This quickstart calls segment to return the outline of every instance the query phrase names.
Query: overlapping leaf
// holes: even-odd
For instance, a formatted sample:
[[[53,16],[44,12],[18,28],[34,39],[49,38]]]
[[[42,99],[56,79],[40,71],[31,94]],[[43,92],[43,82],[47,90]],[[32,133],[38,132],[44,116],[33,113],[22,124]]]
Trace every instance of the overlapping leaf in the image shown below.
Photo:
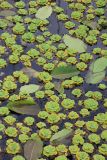
[[[39,89],[41,87],[39,85],[31,84],[27,85],[25,85],[20,88],[20,92],[27,93],[25,94],[33,93]]]
[[[99,83],[104,79],[106,74],[106,70],[105,70],[107,67],[107,58],[103,57],[96,59],[95,61],[91,63],[90,67],[89,65],[89,70],[91,70],[87,73],[86,78],[86,83],[94,84]]]
[[[67,144],[70,140],[71,139],[68,138],[72,138],[73,134],[73,130],[71,129],[62,129],[62,130],[56,133],[51,137],[50,141],[52,145],[65,144]],[[69,141],[67,141],[68,139],[69,139]]]
[[[61,66],[55,67],[55,68],[52,72],[51,74],[53,78],[59,79],[63,79],[70,78],[71,77],[79,74],[79,72],[75,66],[67,65],[69,66]]]
[[[20,114],[33,115],[37,115],[40,110],[40,108],[38,104],[36,103],[35,102],[33,99],[29,100],[31,99],[26,99],[24,100],[20,100],[12,102],[9,102],[7,105],[7,106],[10,110]]]

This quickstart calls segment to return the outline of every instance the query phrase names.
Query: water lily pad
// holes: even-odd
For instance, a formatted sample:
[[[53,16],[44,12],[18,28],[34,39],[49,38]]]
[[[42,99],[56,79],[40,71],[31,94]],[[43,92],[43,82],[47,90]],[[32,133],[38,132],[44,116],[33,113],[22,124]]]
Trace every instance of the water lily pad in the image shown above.
[[[5,16],[3,17],[12,16],[16,14],[17,13],[11,10],[3,10],[1,11],[0,12],[0,16]]]
[[[38,11],[37,10],[36,17],[42,20],[47,19],[45,18],[49,18],[49,17],[52,13],[52,7],[50,6],[43,6],[45,7],[41,7]]]
[[[39,113],[40,109],[39,105],[36,103],[35,102],[33,99],[26,99],[24,100],[20,100],[12,102],[9,102],[7,105],[7,106],[10,110],[20,114],[33,115],[37,115]]]
[[[93,84],[100,83],[105,77],[106,71],[99,72],[97,73],[92,73],[91,71],[87,74],[86,79],[86,83]]]
[[[43,143],[39,137],[37,136],[38,137],[34,140],[29,140],[25,143],[24,148],[24,155],[26,159],[27,160],[36,160],[41,156],[43,148]]]
[[[94,68],[92,70],[94,73],[103,71],[104,70],[107,68],[107,58],[103,57],[96,59],[94,63],[95,64],[92,64],[91,68]]]
[[[75,50],[79,53],[85,52],[87,48],[87,45],[81,40],[77,38],[72,37],[66,34],[66,35],[63,36],[63,40],[66,45],[70,48]]]
[[[70,78],[71,77],[79,74],[79,72],[75,66],[68,65],[70,66],[63,66],[55,67],[55,68],[52,72],[51,74],[53,78],[59,79],[63,79]]]
[[[25,94],[33,93],[39,89],[41,87],[39,85],[31,84],[27,85],[25,85],[20,88],[20,92],[27,93]]]
[[[38,76],[39,72],[33,69],[28,67],[25,67],[21,70],[27,75],[28,75],[29,78],[33,78],[31,77],[36,78]]]
[[[66,145],[70,140],[71,139],[72,139],[73,134],[73,130],[71,129],[62,129],[62,130],[56,133],[51,137],[50,141],[52,145],[65,144]],[[67,140],[68,140],[68,141],[67,142]]]

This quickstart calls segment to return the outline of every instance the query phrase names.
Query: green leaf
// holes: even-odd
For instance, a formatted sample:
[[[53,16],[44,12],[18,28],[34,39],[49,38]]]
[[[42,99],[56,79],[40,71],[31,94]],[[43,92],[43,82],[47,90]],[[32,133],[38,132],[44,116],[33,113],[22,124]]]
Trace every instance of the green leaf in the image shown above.
[[[36,104],[34,100],[30,98],[27,98],[29,99],[15,101],[13,102],[9,102],[7,105],[7,106],[9,109],[10,110],[20,114],[33,115],[37,115],[39,113],[40,109],[39,105],[37,104]]]
[[[25,85],[20,88],[20,92],[27,93],[25,94],[33,93],[39,89],[41,87],[39,85],[31,84],[27,85]]]
[[[38,137],[34,140],[29,140],[25,143],[24,148],[24,155],[26,159],[27,160],[36,160],[41,156],[43,148],[43,143],[39,137]]]
[[[36,78],[38,76],[39,72],[33,69],[28,67],[24,67],[22,70],[22,72],[26,74],[29,78],[33,78],[31,77]]]
[[[97,59],[94,61],[94,65],[92,62],[91,66],[92,64],[91,68],[92,70],[94,73],[103,71],[104,70],[107,68],[107,58],[103,57]],[[92,69],[92,68],[93,68],[94,69]]]
[[[2,10],[4,11],[0,11],[0,16],[5,16],[3,17],[12,16],[16,14],[17,13],[11,10]]]
[[[66,45],[70,48],[75,50],[79,53],[85,52],[87,48],[86,44],[81,40],[77,38],[72,37],[66,34],[66,35],[63,36],[63,40]]]
[[[52,7],[50,6],[45,6],[43,7],[42,7],[37,11],[36,16],[38,18],[42,20],[43,20],[49,17],[52,13]]]
[[[72,77],[79,74],[79,72],[75,66],[67,65],[69,66],[63,66],[55,67],[55,68],[52,72],[51,74],[53,78],[60,79],[64,79]]]
[[[72,138],[73,134],[73,130],[71,129],[62,129],[62,130],[56,133],[51,137],[50,141],[52,145],[66,144],[70,142]],[[67,142],[67,140],[68,140],[68,141]]]
[[[86,79],[86,83],[92,84],[96,84],[101,82],[105,77],[106,71],[99,72],[95,73],[92,73],[91,71],[87,74]]]

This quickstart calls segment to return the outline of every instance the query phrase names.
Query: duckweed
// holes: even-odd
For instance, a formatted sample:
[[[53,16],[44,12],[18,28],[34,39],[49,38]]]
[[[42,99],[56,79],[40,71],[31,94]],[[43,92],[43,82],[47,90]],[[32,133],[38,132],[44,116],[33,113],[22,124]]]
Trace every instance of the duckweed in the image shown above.
[[[26,1],[22,0],[13,2],[12,0],[8,1],[0,0],[0,83],[0,140],[1,146],[0,150],[1,154],[0,159],[25,160],[33,159],[44,160],[69,160],[73,159],[78,160],[107,160],[107,98],[106,94],[107,86],[107,66],[106,62],[107,54],[107,35],[106,30],[107,26],[106,9],[107,5],[106,0],[60,0],[48,0]],[[38,86],[38,90],[27,93],[21,92],[21,87],[33,85],[31,84]],[[55,140],[51,141],[54,136]]]

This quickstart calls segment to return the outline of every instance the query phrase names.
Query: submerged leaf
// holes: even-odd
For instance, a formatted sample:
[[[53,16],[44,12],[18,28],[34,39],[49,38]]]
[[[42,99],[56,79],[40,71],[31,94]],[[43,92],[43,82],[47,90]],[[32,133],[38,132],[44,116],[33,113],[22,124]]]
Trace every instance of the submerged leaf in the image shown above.
[[[53,70],[51,74],[53,78],[59,79],[63,79],[70,78],[71,77],[79,74],[79,72],[75,66],[74,66],[68,65],[70,66],[61,66],[57,67]]]
[[[43,7],[42,7],[37,11],[36,16],[38,18],[42,20],[43,20],[49,17],[52,13],[52,7],[50,6],[45,6]]]
[[[106,71],[99,72],[95,73],[92,73],[91,71],[87,74],[86,79],[86,83],[93,84],[100,83],[105,77]]]
[[[64,129],[56,133],[51,137],[50,141],[52,145],[66,144],[69,143],[72,138],[73,134],[73,130],[71,129]]]
[[[63,40],[66,45],[70,48],[75,50],[79,53],[85,52],[87,48],[86,44],[81,40],[77,38],[72,37],[66,34],[66,35],[63,36]]]
[[[5,16],[3,17],[12,16],[16,14],[17,13],[11,10],[3,10],[1,11],[0,12],[0,16]]]
[[[39,72],[33,69],[28,67],[24,67],[22,70],[22,72],[23,72],[27,75],[28,75],[29,78],[33,78],[31,77],[36,78],[37,77]]]
[[[12,102],[9,102],[7,105],[8,108],[13,111],[20,114],[33,115],[37,115],[39,113],[40,109],[39,105],[35,103],[36,102],[32,99],[26,99],[24,100],[20,100]]]
[[[34,140],[29,140],[25,143],[24,148],[24,155],[26,159],[27,160],[36,160],[41,156],[43,148],[43,143],[39,137],[38,137]]]
[[[103,71],[104,70],[107,68],[107,58],[103,57],[97,59],[93,62],[95,63],[92,63],[90,67],[91,67],[91,69],[94,73]],[[93,69],[92,70],[92,68],[93,68]]]
[[[39,85],[31,84],[27,85],[25,85],[20,88],[20,92],[27,93],[25,94],[33,93],[39,89],[41,87]]]
[[[89,20],[83,20],[82,23],[92,29],[95,30],[100,28],[99,24],[95,21]]]
[[[64,92],[64,88],[61,84],[61,82],[54,82],[55,87],[54,87],[56,91],[57,91],[61,94],[65,93]]]

